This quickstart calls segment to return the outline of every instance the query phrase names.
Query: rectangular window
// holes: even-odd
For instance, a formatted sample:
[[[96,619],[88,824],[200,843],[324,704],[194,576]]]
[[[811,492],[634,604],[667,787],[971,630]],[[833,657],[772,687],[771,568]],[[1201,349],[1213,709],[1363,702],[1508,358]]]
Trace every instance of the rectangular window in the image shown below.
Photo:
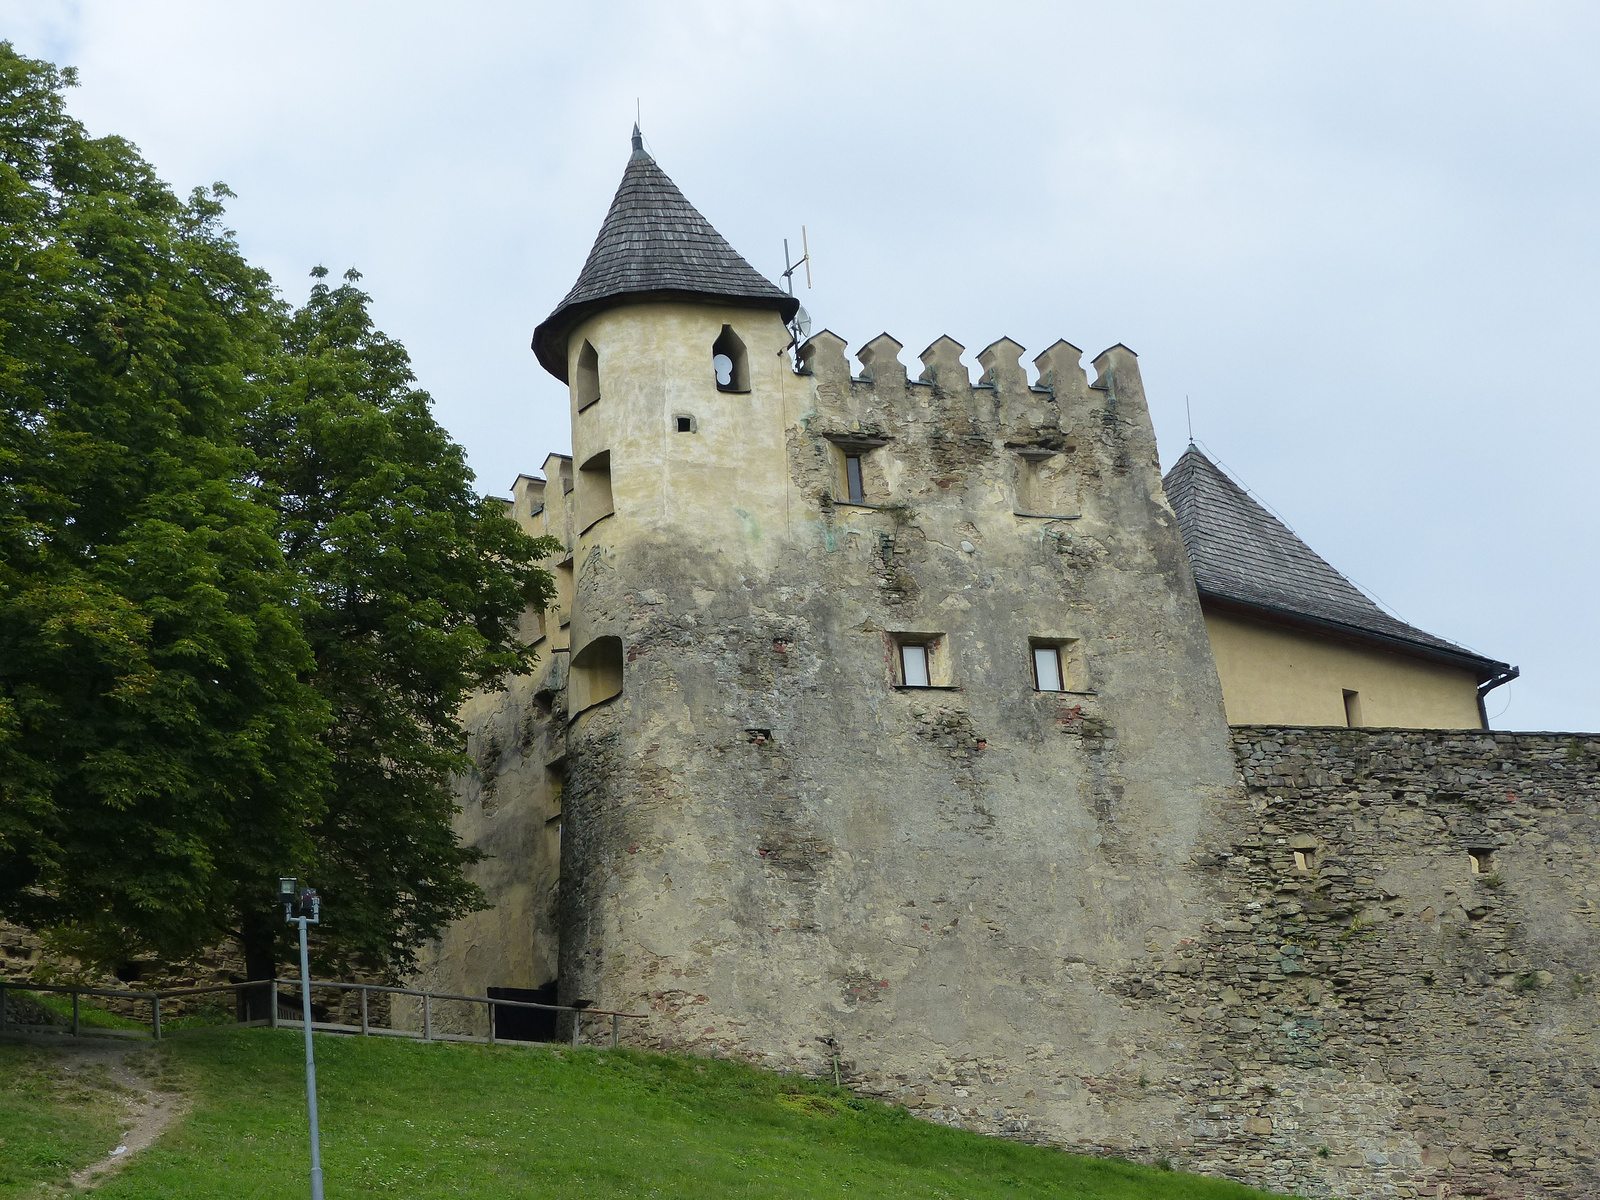
[[[864,493],[861,464],[861,457],[857,455],[847,455],[845,461],[848,498],[851,503],[864,503]]]
[[[1036,690],[1043,692],[1059,692],[1063,690],[1060,648],[1053,646],[1033,646],[1033,661]]]
[[[556,610],[558,626],[563,629],[569,627],[575,596],[574,562],[570,558],[556,565],[554,572],[556,583],[556,595],[553,606]]]
[[[928,648],[926,644],[903,643],[900,647],[900,651],[903,685],[909,687],[930,687]]]
[[[537,642],[546,636],[545,613],[531,609],[525,610],[521,625],[521,634],[524,640],[530,643]]]
[[[578,522],[580,534],[597,522],[614,513],[614,507],[609,450],[595,455],[584,463],[579,473],[581,484],[578,493]]]
[[[1361,704],[1359,692],[1350,690],[1343,690],[1343,700],[1347,722],[1347,726],[1354,728],[1363,725]]]

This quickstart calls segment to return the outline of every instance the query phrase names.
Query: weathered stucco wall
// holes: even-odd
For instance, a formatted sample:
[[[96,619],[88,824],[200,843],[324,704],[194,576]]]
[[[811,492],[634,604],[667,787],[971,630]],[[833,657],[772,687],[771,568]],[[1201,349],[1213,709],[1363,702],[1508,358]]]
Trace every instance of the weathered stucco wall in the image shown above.
[[[1393,651],[1381,651],[1250,618],[1206,604],[1205,620],[1231,724],[1345,725],[1344,690],[1358,692],[1361,726],[1435,729],[1479,729],[1482,724],[1477,701],[1477,678],[1469,671]]]
[[[554,483],[533,531],[559,531],[572,551],[562,612],[547,616],[547,666],[466,714],[481,769],[463,784],[463,832],[497,853],[480,876],[502,906],[450,932],[429,970],[452,990],[546,981],[559,948],[561,998],[650,1014],[623,1032],[637,1042],[830,1074],[938,1120],[993,1133],[1174,1164],[1321,1196],[1574,1196],[1594,1192],[1600,1067],[1594,1055],[1600,741],[1593,737],[1324,729],[1228,729],[1200,609],[1159,479],[1134,357],[1118,347],[1100,358],[1089,386],[1064,343],[1040,356],[1041,385],[1030,386],[1009,341],[985,350],[974,386],[947,338],[925,351],[922,381],[907,380],[891,338],[868,343],[856,379],[831,333],[811,339],[804,376],[791,373],[775,317],[643,304],[597,318],[580,332],[597,347],[600,398],[580,415],[577,465],[607,453],[614,515],[585,523],[583,471],[571,496]],[[569,709],[564,658],[606,637],[623,645],[622,693],[578,713]],[[718,393],[705,359],[725,322],[751,348],[751,392]],[[938,637],[936,689],[899,688],[893,647],[898,634]],[[1077,695],[1034,691],[1028,647],[1040,637],[1070,646]],[[866,503],[845,502],[844,454],[860,454]],[[659,319],[695,351],[668,353],[640,323]]]
[[[464,842],[486,852],[486,859],[469,870],[469,876],[485,890],[492,907],[453,923],[445,937],[423,948],[413,986],[446,993],[482,995],[487,987],[539,988],[557,979],[559,944],[557,921],[570,624],[572,595],[568,585],[545,614],[525,613],[522,636],[532,642],[538,659],[532,674],[506,680],[503,690],[473,696],[460,713],[475,769],[455,781],[460,811],[453,824]],[[508,512],[530,536],[552,535],[571,545],[573,510],[569,458],[552,454],[545,463],[546,480],[523,476],[516,481]],[[441,1003],[433,1021],[442,1032],[486,1033],[487,1016],[481,1006]],[[394,1017],[400,1026],[421,1027],[418,1006],[402,1000],[395,1004]],[[560,579],[569,555],[559,553],[546,564]]]
[[[891,338],[862,348],[863,378],[852,378],[839,338],[818,334],[797,377],[782,353],[788,334],[771,314],[631,304],[592,320],[574,334],[597,349],[601,398],[577,417],[577,463],[608,452],[615,513],[579,536],[573,647],[615,635],[626,649],[625,687],[617,698],[574,716],[568,733],[560,980],[564,998],[653,1013],[641,1040],[822,1073],[837,1051],[854,1080],[921,1089],[967,1110],[961,1120],[1097,1145],[1125,1145],[1130,1124],[1080,1079],[1121,1077],[1133,1046],[1162,1043],[1166,1018],[1133,1010],[1094,976],[1142,958],[1153,929],[1179,939],[1200,935],[1204,882],[1188,873],[1204,812],[1235,788],[1221,697],[1175,520],[1164,499],[1135,357],[1119,346],[1097,359],[1093,387],[1065,342],[1040,356],[1041,386],[1032,386],[1007,340],[978,356],[986,376],[975,386],[949,338],[924,351],[922,379],[908,380]],[[729,323],[751,350],[751,392],[717,393],[709,367],[711,340]],[[1080,669],[1075,696],[1033,690],[1030,640],[1065,642]],[[936,639],[936,689],[897,688],[895,638]],[[845,455],[862,456],[865,503],[845,502]],[[1182,1104],[1153,1098],[1144,1111],[1172,1123]],[[671,432],[675,411],[696,416],[697,435]]]

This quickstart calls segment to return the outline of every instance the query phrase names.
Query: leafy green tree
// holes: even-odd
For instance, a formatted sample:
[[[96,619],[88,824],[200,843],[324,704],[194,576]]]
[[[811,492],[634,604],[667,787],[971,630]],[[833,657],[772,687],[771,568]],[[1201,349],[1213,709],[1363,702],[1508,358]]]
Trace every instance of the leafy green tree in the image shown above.
[[[300,622],[300,587],[276,540],[276,515],[247,482],[249,457],[238,435],[243,416],[259,404],[252,381],[279,355],[283,314],[265,274],[249,266],[220,222],[222,186],[177,200],[126,141],[91,137],[65,111],[61,96],[73,76],[0,45],[0,636],[0,914],[40,929],[68,929],[109,958],[144,948],[178,956],[216,939],[251,890],[266,885],[282,863],[310,857],[328,783],[327,703],[304,677],[315,664]]]
[[[271,901],[276,875],[289,868],[318,883],[330,902],[320,943],[323,962],[395,975],[411,967],[418,944],[483,901],[464,873],[476,856],[453,836],[450,774],[465,763],[456,712],[466,693],[529,667],[531,650],[516,637],[521,612],[554,592],[538,562],[554,545],[525,536],[496,502],[476,499],[461,451],[435,423],[401,346],[374,329],[353,276],[335,290],[319,282],[305,308],[290,314],[221,224],[223,186],[178,200],[125,140],[89,137],[61,102],[73,76],[0,45],[0,798],[0,912],[103,962],[146,950],[175,959],[234,935],[245,944],[253,978],[274,973],[287,928]]]
[[[484,906],[483,896],[463,872],[480,854],[460,845],[449,824],[456,807],[450,777],[468,765],[458,711],[469,692],[530,668],[532,651],[518,636],[521,614],[554,596],[554,580],[538,563],[560,547],[556,539],[528,537],[505,513],[503,501],[477,498],[462,450],[435,421],[402,345],[375,329],[354,271],[330,288],[320,267],[308,301],[289,321],[285,349],[250,427],[263,489],[279,513],[278,534],[286,559],[303,581],[308,599],[301,621],[316,661],[311,680],[333,715],[325,740],[332,762],[328,807],[313,829],[313,866],[326,902],[319,954],[329,966],[398,975],[414,966],[416,948],[456,917]],[[251,977],[264,975],[281,918],[269,913],[244,931]]]

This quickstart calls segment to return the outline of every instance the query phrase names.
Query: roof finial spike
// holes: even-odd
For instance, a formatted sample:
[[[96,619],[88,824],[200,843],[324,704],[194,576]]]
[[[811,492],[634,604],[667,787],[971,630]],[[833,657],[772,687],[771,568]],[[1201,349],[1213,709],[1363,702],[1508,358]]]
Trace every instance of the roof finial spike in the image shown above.
[[[632,159],[641,159],[650,157],[643,148],[643,140],[639,125],[636,120],[632,133]]]

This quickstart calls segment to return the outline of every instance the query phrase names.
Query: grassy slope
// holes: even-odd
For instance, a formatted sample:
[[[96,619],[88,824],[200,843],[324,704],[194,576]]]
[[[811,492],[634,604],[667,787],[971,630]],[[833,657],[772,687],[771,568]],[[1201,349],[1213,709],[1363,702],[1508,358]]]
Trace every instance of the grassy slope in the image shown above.
[[[66,1065],[59,1056],[30,1046],[0,1043],[0,1199],[38,1195],[37,1186],[42,1181],[62,1181],[74,1170],[104,1156],[116,1143],[121,1109],[114,1088],[103,1068],[70,1075],[61,1068]]]
[[[884,1198],[1084,1197],[1165,1200],[1237,1200],[1262,1195],[1235,1185],[998,1141],[931,1125],[828,1087],[717,1062],[610,1051],[500,1048],[319,1037],[317,1047],[328,1198],[403,1196],[418,1200],[460,1196],[584,1200],[618,1197],[834,1197],[846,1192]],[[150,1200],[227,1195],[232,1200],[274,1200],[304,1192],[307,1163],[300,1037],[286,1030],[199,1031],[166,1044],[195,1089],[193,1115],[96,1193],[108,1200]]]

